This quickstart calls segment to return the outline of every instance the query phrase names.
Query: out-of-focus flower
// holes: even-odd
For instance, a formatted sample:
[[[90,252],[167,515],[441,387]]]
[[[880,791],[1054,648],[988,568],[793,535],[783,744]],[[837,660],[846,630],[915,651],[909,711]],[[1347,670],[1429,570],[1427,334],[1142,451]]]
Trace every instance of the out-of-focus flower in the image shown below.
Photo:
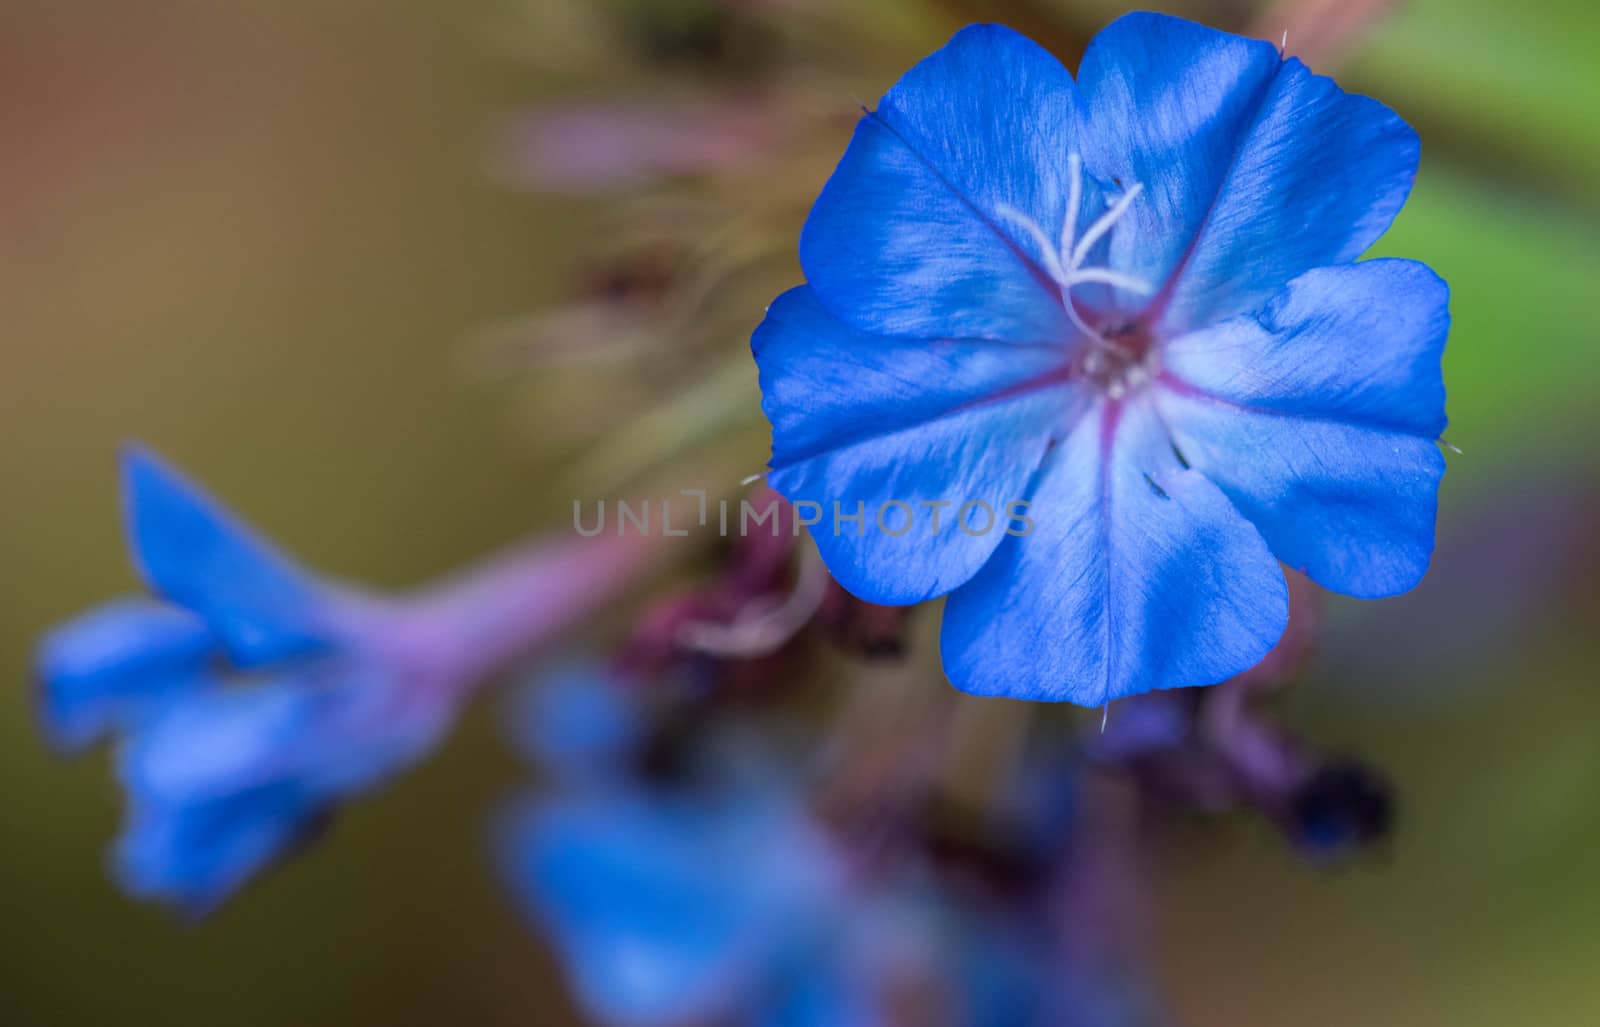
[[[849,591],[879,603],[913,603],[949,593],[942,638],[946,670],[957,686],[975,693],[1098,705],[1147,690],[1218,682],[1254,666],[1282,635],[1288,598],[1278,559],[1328,588],[1361,597],[1391,596],[1417,584],[1431,554],[1445,415],[1440,359],[1449,322],[1446,286],[1422,264],[1391,260],[1351,264],[1388,226],[1409,193],[1419,152],[1415,133],[1384,105],[1343,92],[1273,46],[1164,16],[1136,13],[1113,23],[1090,44],[1076,82],[1050,54],[1004,27],[973,26],[908,73],[863,120],[806,224],[799,251],[809,284],[777,299],[753,343],[774,440],[769,482],[791,500],[899,517],[895,530],[814,530],[827,566]]]
[[[1390,783],[1371,768],[1357,762],[1331,762],[1320,767],[1292,794],[1285,819],[1290,828],[1292,840],[1311,858],[1324,861],[1333,861],[1387,839],[1393,826],[1394,801]]]
[[[110,733],[122,736],[117,765],[129,798],[126,824],[115,850],[116,875],[128,891],[199,913],[207,912],[318,826],[338,803],[375,787],[424,756],[442,737],[468,687],[588,610],[639,566],[636,540],[611,540],[577,554],[554,547],[524,554],[415,597],[386,599],[334,584],[306,572],[154,456],[135,448],[124,455],[123,478],[129,542],[138,569],[159,600],[120,600],[68,623],[47,636],[37,655],[41,713],[48,734],[67,749],[79,749]]]
[[[829,943],[845,917],[846,864],[797,798],[794,785],[746,752],[735,753],[739,766],[717,766],[714,773],[699,773],[718,747],[710,745],[696,751],[697,770],[666,781],[648,781],[626,771],[608,776],[563,777],[563,792],[522,803],[501,824],[501,865],[514,892],[558,947],[582,1006],[602,1023],[635,1025],[717,1021],[793,1024],[854,1024],[859,1001]],[[567,758],[567,743],[537,728],[534,749],[544,765]],[[591,696],[612,687],[586,674],[581,687]]]
[[[503,857],[508,876],[564,956],[579,999],[602,1023],[675,1025],[781,1008],[799,981],[814,986],[825,941],[846,914],[836,858],[804,813],[781,795],[730,789],[723,793],[628,790],[573,794],[532,803],[511,821]],[[849,1022],[814,1016],[805,1021],[820,1024]]]
[[[990,703],[908,686],[908,696],[959,703],[971,715],[1032,714],[996,757],[1003,775],[978,794],[946,777],[959,739],[992,735],[977,722],[889,715],[883,706],[863,706],[855,731],[831,723],[825,747],[799,761],[811,744],[795,713],[710,700],[728,695],[674,687],[673,676],[695,673],[681,663],[658,664],[655,678],[582,663],[537,678],[511,714],[521,748],[547,772],[547,793],[513,809],[500,831],[499,861],[515,893],[563,958],[580,1005],[602,1024],[842,1024],[1151,1027],[1169,1022],[1148,973],[1142,836],[1153,821],[1176,815],[1252,809],[1278,824],[1297,849],[1319,863],[1338,860],[1384,837],[1393,813],[1386,782],[1356,762],[1326,758],[1259,708],[1259,701],[1297,673],[1314,636],[1317,596],[1297,576],[1292,626],[1270,660],[1220,686],[1140,696],[1116,705],[1106,726],[1067,733],[1035,707]]]
[[[505,722],[520,752],[531,762],[567,784],[591,782],[627,771],[633,756],[646,744],[647,724],[637,686],[597,665],[585,663],[572,663],[538,674],[534,683],[515,692]]]
[[[123,479],[130,546],[147,585],[167,602],[121,601],[58,629],[42,646],[39,663],[46,723],[60,740],[76,747],[114,727],[127,734],[118,765],[130,798],[126,829],[116,848],[116,874],[129,891],[201,912],[210,909],[315,826],[334,801],[372,786],[424,753],[445,729],[456,697],[412,682],[412,674],[384,648],[394,611],[307,574],[151,455],[131,449],[123,461]]]
[[[883,796],[875,824],[848,824],[813,813],[819,780],[777,756],[770,737],[727,709],[692,726],[684,759],[664,773],[647,759],[653,733],[674,719],[661,690],[580,666],[534,682],[514,715],[531,719],[518,733],[526,751],[551,774],[547,793],[514,806],[500,826],[498,850],[502,872],[529,915],[561,956],[580,1006],[599,1023],[629,1025],[699,1024],[937,1027],[948,1025],[1138,1027],[1162,1022],[1142,968],[1139,933],[1123,922],[1140,874],[1133,821],[1079,791],[1091,780],[1053,740],[1032,747],[1012,787],[994,808],[937,814],[916,789]],[[599,740],[573,761],[572,737]]]

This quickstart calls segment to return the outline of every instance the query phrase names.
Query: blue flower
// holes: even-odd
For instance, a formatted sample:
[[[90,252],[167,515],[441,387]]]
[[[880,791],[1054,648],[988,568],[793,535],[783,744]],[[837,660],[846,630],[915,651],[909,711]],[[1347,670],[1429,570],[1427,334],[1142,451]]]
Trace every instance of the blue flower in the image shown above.
[[[556,944],[581,1005],[602,1024],[661,1025],[707,1022],[842,1025],[865,1022],[853,1011],[862,1002],[826,944],[845,916],[840,868],[825,839],[786,794],[757,787],[673,790],[621,784],[532,801],[511,814],[502,833],[502,866],[518,897]]]
[[[1417,136],[1383,104],[1345,92],[1269,44],[1142,12],[1119,19],[1091,42],[1075,81],[1045,50],[1001,26],[971,26],[908,73],[862,121],[810,216],[799,245],[808,284],[778,298],[752,342],[774,439],[769,482],[789,499],[824,511],[813,533],[831,571],[853,594],[878,603],[909,604],[949,593],[941,644],[949,677],[968,692],[1095,705],[1149,689],[1214,683],[1249,668],[1272,647],[1287,623],[1287,593],[1279,560],[1333,590],[1368,599],[1401,593],[1420,581],[1431,555],[1445,420],[1440,360],[1448,325],[1447,286],[1424,265],[1395,259],[1354,263],[1399,212],[1415,176]]]
[[[427,753],[449,723],[456,703],[429,661],[403,646],[400,608],[323,582],[297,566],[153,456],[135,448],[122,461],[129,544],[142,576],[160,601],[127,598],[84,615],[49,634],[39,649],[40,706],[46,732],[62,747],[76,751],[108,735],[121,736],[117,767],[129,797],[125,829],[114,850],[114,870],[127,891],[199,913],[207,912],[320,824],[336,802],[371,788]]]

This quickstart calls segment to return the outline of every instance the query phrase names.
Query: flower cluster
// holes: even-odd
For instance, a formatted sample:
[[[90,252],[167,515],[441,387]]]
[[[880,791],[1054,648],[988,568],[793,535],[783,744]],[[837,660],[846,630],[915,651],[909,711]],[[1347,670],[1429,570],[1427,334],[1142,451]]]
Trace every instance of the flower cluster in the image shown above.
[[[1386,837],[1392,813],[1387,784],[1363,765],[1327,758],[1261,711],[1260,700],[1283,684],[1305,658],[1311,633],[1296,630],[1263,667],[1212,690],[1142,696],[1119,709],[1106,728],[1035,722],[1009,747],[1003,780],[979,802],[946,770],[976,738],[970,717],[1004,712],[980,699],[892,717],[880,706],[853,707],[853,723],[795,734],[795,705],[813,701],[802,688],[786,708],[740,702],[732,679],[714,686],[722,700],[710,703],[701,669],[690,655],[648,677],[615,665],[573,664],[537,676],[516,696],[507,718],[519,748],[542,773],[541,789],[505,810],[497,836],[500,869],[531,923],[550,940],[567,969],[577,1003],[599,1023],[625,1025],[721,1023],[807,1025],[971,1024],[1136,1026],[1170,1022],[1147,973],[1141,837],[1156,820],[1254,809],[1281,827],[1289,843],[1317,862],[1342,861]],[[1314,621],[1314,593],[1296,587],[1296,624]]]
[[[1360,597],[1390,596],[1416,585],[1430,560],[1445,414],[1439,361],[1449,323],[1446,286],[1420,263],[1357,260],[1401,209],[1418,163],[1417,136],[1389,109],[1314,74],[1275,46],[1159,15],[1117,20],[1089,44],[1076,78],[1042,47],[999,25],[965,28],[863,112],[799,239],[805,282],[772,302],[751,343],[773,447],[766,482],[748,500],[774,529],[725,539],[714,553],[685,537],[604,531],[547,537],[414,593],[386,596],[312,574],[151,453],[130,448],[121,463],[128,544],[150,597],[123,598],[66,622],[39,645],[40,716],[48,736],[71,753],[111,739],[128,807],[112,866],[126,891],[197,914],[210,912],[353,800],[390,782],[435,749],[477,687],[515,669],[528,683],[505,717],[541,783],[498,820],[496,855],[512,896],[565,964],[576,1003],[603,1024],[1139,1026],[1169,1022],[1146,968],[1144,833],[1163,819],[1257,814],[1313,863],[1339,863],[1388,836],[1394,803],[1379,772],[1324,753],[1274,716],[1266,701],[1296,675],[1317,641],[1319,587]],[[716,333],[695,315],[782,246],[769,224],[749,250],[700,230],[729,216],[666,201],[669,244],[705,234],[709,266],[686,287],[679,254],[600,284],[605,301],[539,318],[534,336],[599,334],[652,377],[691,368],[674,419],[651,409],[591,464],[618,481],[730,423],[725,393],[755,411],[746,354],[730,376],[680,356]],[[838,125],[832,117],[800,118],[776,88],[744,106],[703,101],[658,120],[605,106],[538,116],[527,168],[546,185],[619,187],[773,167]],[[764,73],[791,4],[712,4],[716,18],[646,24],[744,88]],[[818,509],[942,509],[954,496],[997,512],[1025,508],[1027,531],[804,531]],[[943,596],[942,688],[909,609]],[[681,560],[678,584],[654,593],[649,575],[667,551]],[[780,224],[789,194],[751,216]],[[568,662],[541,661],[559,640]]]

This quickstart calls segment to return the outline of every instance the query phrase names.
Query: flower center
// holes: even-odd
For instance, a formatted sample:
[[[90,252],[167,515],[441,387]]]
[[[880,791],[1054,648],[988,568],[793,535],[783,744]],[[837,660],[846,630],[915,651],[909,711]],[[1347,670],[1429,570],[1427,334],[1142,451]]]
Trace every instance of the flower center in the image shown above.
[[[1110,399],[1117,400],[1152,380],[1157,371],[1158,351],[1148,330],[1139,324],[1124,319],[1098,325],[1093,337],[1097,342],[1085,348],[1076,365],[1077,374]]]

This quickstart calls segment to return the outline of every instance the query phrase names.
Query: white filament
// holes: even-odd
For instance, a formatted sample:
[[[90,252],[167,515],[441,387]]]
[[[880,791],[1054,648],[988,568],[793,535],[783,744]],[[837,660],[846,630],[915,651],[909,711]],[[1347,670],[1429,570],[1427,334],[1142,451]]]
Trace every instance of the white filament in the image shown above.
[[[997,205],[997,214],[1022,228],[1037,246],[1043,268],[1059,289],[1066,312],[1076,327],[1095,343],[1109,347],[1110,343],[1085,323],[1075,308],[1070,293],[1077,285],[1096,283],[1142,295],[1151,295],[1155,290],[1151,284],[1137,277],[1105,267],[1085,267],[1084,263],[1095,244],[1105,237],[1126,214],[1143,189],[1142,184],[1133,184],[1091,225],[1081,238],[1076,238],[1076,223],[1082,196],[1082,162],[1079,154],[1073,153],[1068,156],[1069,195],[1058,244],[1052,243],[1047,232],[1030,216],[1007,204]]]
[[[1078,243],[1072,254],[1071,267],[1075,269],[1080,266],[1095,243],[1107,233],[1126,213],[1143,189],[1142,184],[1134,184],[1095,222]]]

